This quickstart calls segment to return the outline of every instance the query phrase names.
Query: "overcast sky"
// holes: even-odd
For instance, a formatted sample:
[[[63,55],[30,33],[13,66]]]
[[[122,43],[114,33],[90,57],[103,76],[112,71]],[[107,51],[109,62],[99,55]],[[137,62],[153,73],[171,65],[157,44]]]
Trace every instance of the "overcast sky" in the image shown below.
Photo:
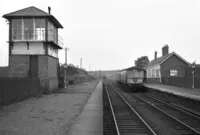
[[[103,69],[105,70],[126,68],[134,65],[134,61],[139,57],[144,56],[148,56],[151,61],[154,57],[154,52],[158,50],[158,56],[162,55],[161,48],[168,43],[170,52],[174,51],[186,60],[190,62],[197,61],[195,62],[200,63],[200,0],[116,0],[47,0],[0,0],[0,16],[26,7],[33,6],[47,12],[49,6],[51,6],[51,12],[60,22],[65,28],[59,30],[59,34],[64,40],[64,45],[69,48],[68,55],[68,63],[71,63],[75,65],[80,65],[80,58],[83,58],[83,68],[88,70],[90,64],[90,70],[96,70]],[[0,65],[7,65],[8,57],[8,26],[4,18],[0,18]],[[59,59],[61,63],[64,63],[65,57],[63,49],[59,53]]]

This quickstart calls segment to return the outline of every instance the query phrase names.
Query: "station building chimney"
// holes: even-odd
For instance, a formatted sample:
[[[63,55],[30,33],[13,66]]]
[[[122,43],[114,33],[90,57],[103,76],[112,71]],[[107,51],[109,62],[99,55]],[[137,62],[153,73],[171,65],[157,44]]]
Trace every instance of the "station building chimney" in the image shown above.
[[[157,59],[157,51],[155,51],[154,58],[155,59]]]
[[[162,51],[162,56],[164,56],[168,54],[169,53],[169,49],[168,45],[164,45],[166,46],[163,46]]]

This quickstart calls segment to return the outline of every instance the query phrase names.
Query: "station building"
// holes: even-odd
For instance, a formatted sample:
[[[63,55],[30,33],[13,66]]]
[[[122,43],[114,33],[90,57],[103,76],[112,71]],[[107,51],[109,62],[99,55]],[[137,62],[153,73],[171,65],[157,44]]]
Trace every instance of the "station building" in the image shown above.
[[[162,48],[162,55],[161,57],[157,57],[157,51],[155,52],[155,56],[153,60],[149,62],[147,66],[145,67],[146,71],[147,80],[148,82],[159,83],[167,83],[169,77],[184,78],[187,76],[187,70],[190,65],[190,63],[189,63],[179,55],[177,53],[173,52],[169,53],[169,47],[170,46],[166,45]]]

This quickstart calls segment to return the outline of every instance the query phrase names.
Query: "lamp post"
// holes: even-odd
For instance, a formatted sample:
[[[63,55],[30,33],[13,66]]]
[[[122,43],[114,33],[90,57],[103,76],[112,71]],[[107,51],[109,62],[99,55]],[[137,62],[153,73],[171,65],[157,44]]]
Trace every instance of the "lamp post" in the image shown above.
[[[193,62],[192,65],[192,70],[193,80],[192,87],[194,90],[195,86],[195,62]]]

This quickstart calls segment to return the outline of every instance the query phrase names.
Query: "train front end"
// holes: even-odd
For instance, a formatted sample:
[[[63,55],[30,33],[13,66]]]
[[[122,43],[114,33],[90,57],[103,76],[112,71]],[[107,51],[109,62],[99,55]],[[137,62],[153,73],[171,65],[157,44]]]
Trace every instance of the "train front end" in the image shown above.
[[[143,87],[144,77],[144,71],[142,70],[136,69],[131,70],[133,71],[129,71],[129,73],[127,75],[127,84],[130,86],[128,87],[135,88],[142,88]]]

